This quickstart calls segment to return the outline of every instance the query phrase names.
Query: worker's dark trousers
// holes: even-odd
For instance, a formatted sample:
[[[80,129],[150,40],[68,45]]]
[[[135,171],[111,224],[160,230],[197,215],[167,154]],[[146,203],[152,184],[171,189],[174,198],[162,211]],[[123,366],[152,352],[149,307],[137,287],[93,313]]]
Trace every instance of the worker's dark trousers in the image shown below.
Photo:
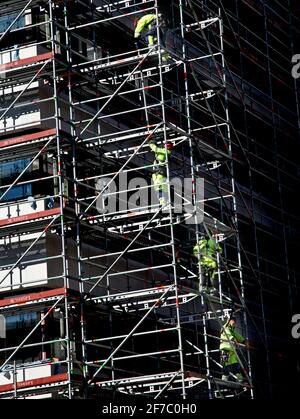
[[[226,351],[222,350],[224,351],[221,351],[221,363],[223,367],[223,375],[229,376],[231,372],[234,375],[241,373],[241,370],[239,362],[228,365],[228,361],[230,357],[230,352]]]
[[[157,33],[157,29],[154,25],[154,27],[150,29],[144,33],[141,34],[141,38],[146,39],[148,43],[148,45],[150,44],[149,39],[150,36],[154,37],[154,43],[157,42],[157,38],[156,37]],[[161,31],[163,30],[159,29],[159,33],[161,45],[164,47],[166,47],[165,41],[166,35],[166,31]]]
[[[234,375],[241,373],[240,365],[237,362],[236,364],[226,365],[223,366],[223,374],[229,376],[231,372]]]
[[[212,287],[218,289],[218,280],[217,278],[213,278],[214,274],[214,269],[209,267],[207,267],[202,264],[201,265],[201,272],[202,282],[202,286],[207,287]]]

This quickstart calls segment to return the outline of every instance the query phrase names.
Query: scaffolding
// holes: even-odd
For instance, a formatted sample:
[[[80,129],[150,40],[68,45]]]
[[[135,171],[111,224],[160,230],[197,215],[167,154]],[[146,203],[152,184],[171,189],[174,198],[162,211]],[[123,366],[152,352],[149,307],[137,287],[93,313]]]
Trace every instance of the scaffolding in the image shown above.
[[[245,378],[240,383],[232,373],[229,382],[223,379],[220,358],[220,332],[226,320],[237,314],[239,327],[247,339],[249,313],[245,299],[242,259],[243,249],[239,237],[232,137],[237,135],[230,121],[222,10],[213,4],[208,8],[200,1],[173,0],[167,31],[157,26],[155,44],[134,46],[133,33],[137,20],[146,14],[153,14],[158,23],[162,4],[159,0],[79,1],[80,9],[75,11],[71,1],[7,1],[7,10],[14,18],[1,34],[1,66],[0,161],[6,168],[14,162],[14,171],[0,187],[0,226],[2,246],[0,288],[3,298],[0,302],[0,311],[6,317],[34,312],[40,313],[33,326],[17,345],[1,348],[2,360],[1,373],[16,359],[27,359],[28,349],[37,351],[39,360],[16,365],[10,383],[0,385],[0,398],[18,398],[43,396],[79,398],[97,397],[103,390],[161,398],[176,396],[202,398],[253,398],[253,391],[250,351],[247,345],[232,346]],[[213,295],[205,290],[201,258],[193,257],[192,250],[203,235],[215,240],[223,250],[216,255],[218,289]],[[165,149],[170,141],[174,147],[164,163],[155,162],[150,143]],[[165,169],[165,183],[157,188],[150,181],[158,167]],[[38,366],[46,366],[47,376],[36,378],[29,375]],[[164,201],[158,192],[164,190]],[[117,38],[109,39],[114,31]]]

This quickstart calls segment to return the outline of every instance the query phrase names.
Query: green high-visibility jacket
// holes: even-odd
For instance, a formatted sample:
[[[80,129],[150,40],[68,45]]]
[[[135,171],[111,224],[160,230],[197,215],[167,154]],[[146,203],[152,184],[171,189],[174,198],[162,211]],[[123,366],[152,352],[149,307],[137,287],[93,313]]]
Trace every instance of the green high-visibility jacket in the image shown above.
[[[155,153],[155,157],[158,162],[163,163],[166,161],[167,157],[167,155],[169,156],[171,155],[171,151],[166,149],[165,147],[162,148],[153,143],[150,143],[149,145],[151,150]]]
[[[241,343],[245,343],[245,338],[237,332],[235,331],[235,327],[230,326],[228,321],[223,327],[221,331],[220,350],[224,350],[227,351],[235,353],[234,352],[233,348],[235,342]]]
[[[150,26],[152,22],[156,19],[156,15],[154,14],[147,14],[140,18],[135,29],[134,36],[134,38],[139,38],[139,37],[143,31],[150,29]]]
[[[221,254],[222,253],[222,249],[220,245],[213,239],[202,239],[194,246],[193,251],[194,256],[196,256],[200,255],[207,258],[216,257],[217,252]]]
[[[158,173],[154,173],[153,175],[152,173],[152,179],[154,186],[154,190],[157,191],[161,190],[162,191],[168,193],[168,186],[166,182],[166,177]]]

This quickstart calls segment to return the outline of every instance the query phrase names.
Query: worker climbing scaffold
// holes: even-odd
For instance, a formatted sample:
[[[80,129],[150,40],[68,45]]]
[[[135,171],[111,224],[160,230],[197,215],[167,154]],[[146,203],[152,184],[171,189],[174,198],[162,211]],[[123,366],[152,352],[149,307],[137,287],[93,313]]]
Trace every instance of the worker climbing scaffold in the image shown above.
[[[227,381],[231,379],[241,382],[245,380],[241,372],[240,364],[238,358],[236,350],[239,343],[246,344],[246,339],[235,330],[236,326],[236,317],[233,315],[227,319],[224,325],[221,330],[220,342],[221,362],[223,367],[223,371],[222,380]]]
[[[156,14],[147,14],[141,17],[138,21],[135,27],[134,34],[135,46],[136,44],[137,49],[144,47],[142,42],[144,39],[148,43],[148,47],[151,48],[157,43],[157,31],[159,31],[159,36],[161,44],[166,49],[166,37],[168,28],[167,27],[167,23],[165,17],[160,13],[158,13],[158,20]],[[166,62],[171,58],[166,52],[162,56],[162,61]]]
[[[213,237],[205,236],[203,235],[195,246],[194,245],[193,252],[194,256],[198,258],[198,267],[200,291],[202,291],[213,294],[217,292],[218,284],[215,278],[217,270],[217,253],[222,254],[222,249],[218,242]]]
[[[159,147],[153,140],[150,140],[149,145],[150,149],[154,152],[155,158],[153,164],[153,169],[154,173],[152,175],[152,180],[154,187],[155,192],[156,192],[159,203],[161,207],[166,205],[169,201],[168,193],[167,174],[166,168],[167,158],[171,157],[171,152],[173,148],[173,143],[168,141],[163,147]]]

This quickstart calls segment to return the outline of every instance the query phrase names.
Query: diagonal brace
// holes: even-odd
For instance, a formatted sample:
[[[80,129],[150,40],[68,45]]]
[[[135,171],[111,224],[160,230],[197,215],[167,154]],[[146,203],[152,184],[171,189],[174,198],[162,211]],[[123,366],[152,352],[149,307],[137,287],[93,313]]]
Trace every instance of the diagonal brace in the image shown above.
[[[174,287],[173,285],[169,286],[166,290],[146,313],[142,318],[131,331],[123,340],[118,346],[110,355],[106,360],[97,370],[92,377],[88,382],[88,384],[92,384],[91,383],[96,376],[106,365],[113,357],[130,337],[132,336],[135,331],[144,321],[149,315],[152,311],[160,305],[160,303],[167,294]]]

